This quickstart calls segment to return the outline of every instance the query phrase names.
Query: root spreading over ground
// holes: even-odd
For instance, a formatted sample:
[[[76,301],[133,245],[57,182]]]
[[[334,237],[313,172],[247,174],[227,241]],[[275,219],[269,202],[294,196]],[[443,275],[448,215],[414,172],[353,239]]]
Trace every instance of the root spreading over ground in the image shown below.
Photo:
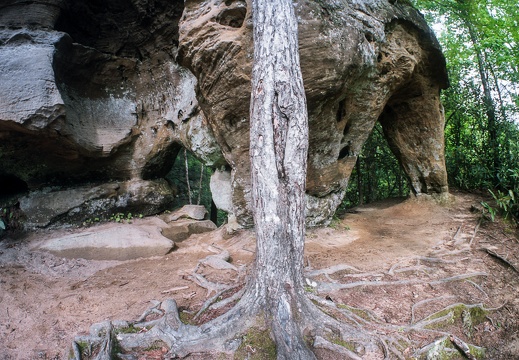
[[[385,202],[359,208],[357,212],[345,214],[333,227],[308,231],[306,244],[303,292],[270,304],[257,301],[255,284],[246,284],[254,248],[253,234],[244,231],[230,238],[221,230],[212,234],[196,236],[179,245],[179,250],[165,257],[113,263],[61,259],[29,250],[25,239],[2,240],[0,315],[2,319],[0,338],[2,359],[67,358],[70,351],[77,358],[161,359],[165,358],[212,359],[243,358],[270,359],[283,354],[282,344],[292,341],[302,342],[301,357],[305,357],[308,348],[319,359],[399,359],[430,358],[509,359],[519,357],[519,306],[516,294],[519,278],[516,268],[519,261],[519,245],[512,228],[503,223],[490,223],[468,209],[480,200],[470,195],[458,194],[456,203],[449,208],[418,202]],[[268,315],[278,311],[276,322]],[[295,313],[301,314],[295,319],[288,319]]]

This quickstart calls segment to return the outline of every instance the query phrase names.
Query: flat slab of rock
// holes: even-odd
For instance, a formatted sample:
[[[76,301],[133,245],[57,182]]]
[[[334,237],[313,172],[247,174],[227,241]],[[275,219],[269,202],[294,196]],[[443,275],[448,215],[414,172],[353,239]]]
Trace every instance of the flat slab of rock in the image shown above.
[[[173,241],[168,239],[161,234],[161,228],[156,226],[137,226],[130,224],[109,224],[107,225],[89,229],[82,232],[47,240],[40,244],[36,249],[48,251],[57,256],[69,258],[81,258],[91,260],[129,260],[144,257],[161,256],[166,254],[172,250],[176,245]]]

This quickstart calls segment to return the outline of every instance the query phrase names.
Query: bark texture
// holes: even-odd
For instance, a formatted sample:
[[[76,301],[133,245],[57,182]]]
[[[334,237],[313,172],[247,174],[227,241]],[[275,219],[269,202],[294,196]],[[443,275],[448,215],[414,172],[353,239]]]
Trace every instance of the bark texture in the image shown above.
[[[252,78],[250,129],[250,146],[253,208],[257,241],[257,248],[251,289],[260,303],[264,301],[267,319],[275,338],[279,359],[309,359],[315,357],[305,344],[298,321],[302,311],[303,287],[302,278],[305,219],[305,191],[308,144],[308,123],[306,101],[300,65],[296,18],[291,0],[253,0],[254,48],[254,62]]]

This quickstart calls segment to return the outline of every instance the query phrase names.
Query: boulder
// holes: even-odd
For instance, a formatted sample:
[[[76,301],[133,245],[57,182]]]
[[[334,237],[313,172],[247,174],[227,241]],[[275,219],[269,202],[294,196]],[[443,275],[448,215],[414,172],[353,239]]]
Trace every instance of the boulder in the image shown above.
[[[212,199],[215,204],[217,208],[222,210],[229,214],[233,213],[232,191],[232,187],[231,172],[224,169],[217,169],[212,175],[210,181],[210,185],[211,193],[213,194]]]
[[[178,219],[183,218],[191,219],[196,220],[202,220],[206,218],[207,212],[206,208],[202,205],[193,205],[185,205],[181,208],[171,213],[165,214],[160,217],[167,223],[178,220]]]
[[[199,234],[212,231],[217,229],[216,225],[212,221],[208,220],[198,221],[186,219],[181,219],[183,220],[173,221],[168,223],[168,226],[162,228],[162,232],[163,236],[175,242],[181,242],[185,240],[194,234]]]
[[[371,0],[338,2],[331,0],[317,1],[299,0],[294,3],[298,18],[300,59],[308,105],[310,142],[307,177],[307,225],[325,224],[342,200],[358,155],[377,121],[381,122],[386,138],[408,177],[413,195],[442,194],[448,191],[443,142],[444,117],[439,94],[448,84],[445,62],[438,42],[422,16],[406,2]],[[232,210],[241,225],[250,226],[252,222],[250,203],[249,129],[250,80],[253,55],[251,13],[248,2],[241,0],[232,1],[217,0],[209,2],[187,2],[179,26],[180,33],[178,58],[181,64],[191,70],[198,80],[197,98],[231,171]]]
[[[162,211],[173,204],[175,194],[166,181],[162,179],[154,181],[135,180],[124,182],[110,183],[98,185],[88,185],[66,189],[45,189],[32,192],[20,199],[20,209],[26,219],[24,226],[28,229],[39,227],[45,227],[53,223],[65,223],[91,221],[105,219],[116,213],[132,211],[136,214],[149,215]]]
[[[160,256],[164,255],[171,251],[175,246],[174,242],[162,236],[160,228],[155,226],[147,226],[143,225],[139,226],[130,224],[106,224],[69,235],[46,240],[37,246],[37,249],[47,251],[57,256],[69,258],[81,258],[91,260],[128,260],[145,257]]]

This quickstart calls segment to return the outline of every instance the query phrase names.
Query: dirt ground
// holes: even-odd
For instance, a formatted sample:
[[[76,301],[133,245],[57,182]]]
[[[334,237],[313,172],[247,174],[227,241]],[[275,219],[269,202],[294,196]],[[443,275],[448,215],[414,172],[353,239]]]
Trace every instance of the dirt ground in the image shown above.
[[[479,207],[480,197],[456,192],[454,204],[443,207],[429,202],[412,200],[388,200],[360,207],[333,221],[330,227],[308,230],[305,258],[310,291],[335,305],[353,307],[395,328],[423,323],[432,314],[454,304],[476,305],[491,310],[468,328],[465,321],[455,318],[436,326],[466,342],[486,348],[487,359],[519,359],[519,274],[513,267],[519,268],[519,243],[516,230],[504,221],[482,221],[480,212],[470,210]],[[150,301],[174,298],[185,315],[190,318],[213,293],[196,284],[192,276],[195,269],[213,283],[238,285],[243,282],[248,264],[252,261],[255,244],[254,233],[243,230],[230,237],[223,228],[213,232],[194,236],[179,244],[178,249],[166,256],[128,261],[89,261],[81,259],[63,259],[44,252],[31,250],[31,243],[53,235],[48,231],[6,237],[0,241],[0,359],[67,359],[74,335],[87,332],[91,324],[107,320],[135,320],[150,306]],[[214,254],[215,247],[229,251],[235,269],[218,270],[199,263],[201,259]],[[438,332],[416,332],[405,334],[418,346],[402,351],[410,360],[418,349],[439,337]]]

